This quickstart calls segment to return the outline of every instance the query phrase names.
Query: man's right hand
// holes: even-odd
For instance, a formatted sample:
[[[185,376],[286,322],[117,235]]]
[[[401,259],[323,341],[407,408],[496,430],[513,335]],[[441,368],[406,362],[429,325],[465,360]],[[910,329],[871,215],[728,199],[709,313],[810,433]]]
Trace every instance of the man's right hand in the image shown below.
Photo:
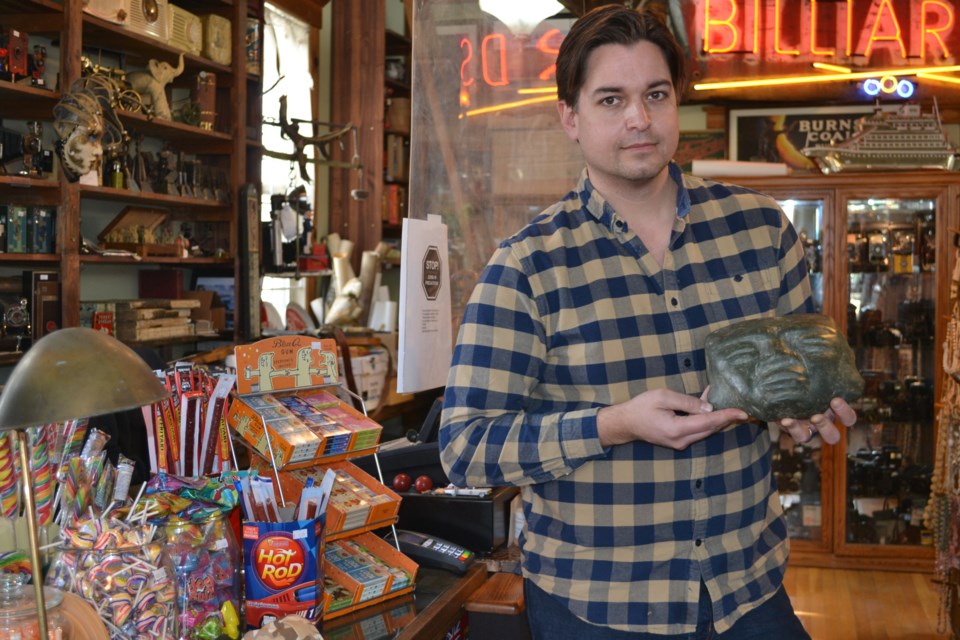
[[[638,440],[679,450],[733,424],[746,421],[749,417],[743,410],[732,408],[715,410],[706,400],[708,389],[698,398],[665,389],[658,389],[645,392],[623,403],[603,408],[598,412],[597,420],[600,443],[605,447]]]

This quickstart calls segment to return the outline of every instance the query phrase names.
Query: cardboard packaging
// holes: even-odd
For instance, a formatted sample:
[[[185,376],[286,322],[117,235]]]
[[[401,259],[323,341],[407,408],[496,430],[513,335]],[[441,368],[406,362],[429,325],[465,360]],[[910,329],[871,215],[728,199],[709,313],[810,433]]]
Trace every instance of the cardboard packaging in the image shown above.
[[[184,292],[183,297],[189,299],[194,299],[200,301],[200,306],[191,310],[191,317],[195,323],[202,320],[206,320],[210,322],[211,329],[216,332],[221,332],[226,330],[226,309],[224,304],[217,293],[213,291],[199,291],[190,291]]]
[[[279,472],[279,478],[283,500],[287,502],[297,502],[304,487],[311,481],[318,486],[329,468],[336,473],[336,480],[326,512],[328,541],[387,526],[396,523],[401,500],[400,496],[352,463],[345,460],[328,464],[319,464],[306,468]],[[273,474],[265,460],[255,460],[250,465],[262,475]]]
[[[237,361],[237,397],[231,405],[227,420],[229,425],[248,444],[279,469],[309,466],[318,462],[329,463],[376,449],[382,430],[380,425],[321,387],[335,386],[339,383],[336,344],[335,340],[296,335],[268,338],[252,344],[238,346],[235,350]]]

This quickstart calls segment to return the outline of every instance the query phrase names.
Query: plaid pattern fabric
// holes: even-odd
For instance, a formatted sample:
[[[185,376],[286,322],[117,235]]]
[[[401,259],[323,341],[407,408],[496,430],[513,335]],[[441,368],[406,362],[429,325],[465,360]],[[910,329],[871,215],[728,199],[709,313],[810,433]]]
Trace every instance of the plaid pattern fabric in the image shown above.
[[[708,332],[740,319],[814,311],[803,253],[796,234],[773,199],[746,189],[684,175],[672,164],[670,175],[679,184],[678,213],[662,269],[583,174],[575,190],[500,245],[481,276],[465,312],[446,388],[440,434],[441,459],[451,481],[459,485],[521,485],[526,523],[522,542],[525,575],[585,620],[624,630],[671,634],[694,631],[701,578],[712,595],[716,630],[722,631],[774,593],[781,583],[788,552],[787,536],[771,471],[769,434],[765,427],[744,423],[710,436],[680,452],[639,441],[606,449],[599,445],[596,423],[597,408],[622,402],[649,389],[666,388],[698,396],[706,386],[703,343]]]

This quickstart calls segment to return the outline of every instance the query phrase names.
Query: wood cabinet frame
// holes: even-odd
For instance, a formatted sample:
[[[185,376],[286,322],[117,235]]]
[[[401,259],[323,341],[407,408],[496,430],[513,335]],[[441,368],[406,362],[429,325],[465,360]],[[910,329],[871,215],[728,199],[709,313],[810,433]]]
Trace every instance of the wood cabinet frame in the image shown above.
[[[944,310],[950,299],[950,280],[954,264],[953,236],[960,232],[960,174],[936,171],[908,171],[910,172],[855,173],[826,176],[810,174],[773,178],[726,178],[725,181],[749,187],[781,199],[787,198],[818,199],[824,202],[824,215],[822,231],[824,283],[823,310],[847,332],[848,271],[846,247],[847,219],[846,205],[849,200],[874,197],[919,198],[933,199],[936,203],[936,290],[937,310],[934,345],[942,345],[949,316]],[[795,540],[791,542],[791,561],[800,566],[813,566],[920,571],[933,571],[934,548],[930,546],[862,544],[846,542],[846,497],[847,487],[845,446],[825,445],[821,468],[823,516],[823,538],[818,541]],[[939,405],[942,389],[942,363],[936,358],[934,381],[934,404]]]

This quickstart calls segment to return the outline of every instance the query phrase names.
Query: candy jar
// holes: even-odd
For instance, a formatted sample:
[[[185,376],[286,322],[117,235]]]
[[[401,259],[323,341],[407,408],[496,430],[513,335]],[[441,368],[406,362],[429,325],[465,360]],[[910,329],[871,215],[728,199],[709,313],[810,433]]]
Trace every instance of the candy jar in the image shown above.
[[[0,575],[0,638],[7,640],[41,640],[36,607],[36,601],[33,587],[23,585],[11,575]],[[43,587],[47,613],[48,640],[70,640],[71,636],[68,620],[60,608],[64,596],[61,590],[50,587]]]
[[[240,637],[239,615],[241,608],[241,553],[226,514],[218,513],[196,522],[188,521],[168,522],[162,529],[167,541],[167,548],[176,576],[180,639],[216,640],[222,636],[235,640]]]
[[[133,538],[117,533],[115,529],[106,528],[93,537],[73,535],[59,547],[55,553],[46,577],[46,584],[77,594],[91,604],[105,624],[112,640],[168,639],[176,636],[177,628],[175,575],[162,541],[153,541],[137,546],[127,543]]]

